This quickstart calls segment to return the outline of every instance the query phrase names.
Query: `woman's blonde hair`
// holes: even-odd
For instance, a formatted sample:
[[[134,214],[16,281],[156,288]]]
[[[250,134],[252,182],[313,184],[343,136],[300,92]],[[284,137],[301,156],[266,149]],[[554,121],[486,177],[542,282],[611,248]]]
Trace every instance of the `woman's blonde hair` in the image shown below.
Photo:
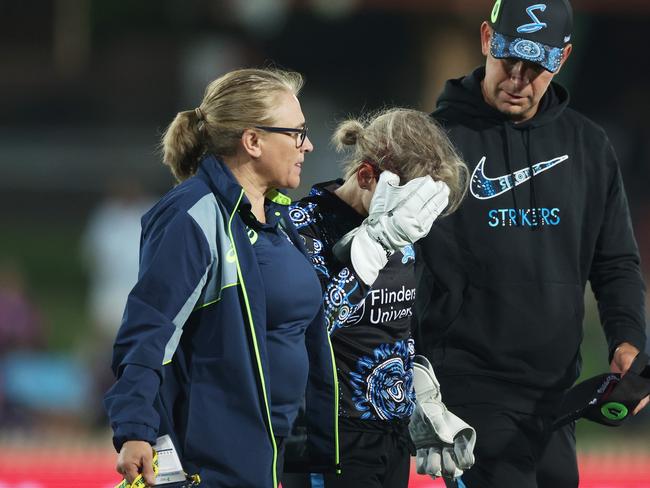
[[[444,181],[450,188],[449,203],[444,213],[446,215],[457,209],[466,193],[469,173],[465,164],[454,148],[444,131],[429,115],[412,109],[394,108],[363,116],[358,119],[348,119],[339,124],[332,138],[337,150],[341,151],[346,146],[355,146],[344,163],[345,180],[354,175],[364,161],[370,163],[382,170],[389,170],[399,175],[403,184],[417,177],[429,175],[436,181]]]
[[[243,130],[259,125],[273,125],[271,114],[280,94],[288,92],[297,96],[303,84],[303,77],[296,72],[273,69],[241,69],[230,72],[211,82],[206,88],[203,100],[198,108],[178,113],[163,135],[161,143],[164,164],[169,166],[176,179],[180,182],[192,176],[196,173],[202,155],[206,152],[212,152],[219,156],[231,156],[236,152]]]

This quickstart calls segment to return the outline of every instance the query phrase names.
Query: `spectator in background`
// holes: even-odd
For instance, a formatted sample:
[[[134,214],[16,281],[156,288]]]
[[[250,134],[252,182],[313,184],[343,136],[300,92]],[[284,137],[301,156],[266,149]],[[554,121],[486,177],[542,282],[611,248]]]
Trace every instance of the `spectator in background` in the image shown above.
[[[140,183],[133,179],[115,178],[106,186],[106,195],[90,216],[81,241],[81,257],[86,268],[89,280],[87,301],[91,327],[84,352],[93,379],[91,405],[88,412],[89,420],[94,426],[105,426],[106,418],[101,403],[104,393],[113,382],[113,375],[109,366],[113,342],[120,325],[125,304],[129,293],[137,281],[141,224],[141,219],[145,212],[153,205],[153,200],[144,192]]]
[[[30,385],[22,385],[13,373],[16,370],[8,366],[14,363],[13,357],[17,354],[31,353],[41,350],[44,343],[44,330],[42,316],[38,309],[27,294],[25,277],[19,265],[13,261],[3,261],[0,265],[0,427],[29,427],[33,422],[34,418],[29,410],[25,409],[22,401],[23,395],[17,390]]]
[[[44,344],[44,326],[41,313],[28,296],[24,274],[18,264],[12,261],[2,261],[0,265],[0,355],[4,355],[11,351],[41,349]]]
[[[68,354],[48,351],[43,317],[37,306],[28,293],[25,276],[18,264],[12,261],[0,262],[0,426],[7,429],[36,430],[42,435],[49,429],[58,429],[58,433],[76,431],[84,428],[83,416],[86,412],[90,382],[84,367],[76,358]]]
[[[145,193],[137,181],[123,178],[112,181],[108,186],[105,198],[92,213],[88,221],[82,240],[82,258],[87,268],[90,281],[88,296],[88,309],[93,323],[102,341],[112,342],[119,327],[127,297],[137,280],[141,221],[142,216],[153,204],[153,200]]]

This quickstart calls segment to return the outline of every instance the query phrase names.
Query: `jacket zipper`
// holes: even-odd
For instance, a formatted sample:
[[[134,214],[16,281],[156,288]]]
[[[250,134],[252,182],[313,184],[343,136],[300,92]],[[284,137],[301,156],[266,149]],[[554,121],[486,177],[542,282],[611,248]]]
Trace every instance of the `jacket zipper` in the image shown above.
[[[237,210],[244,195],[244,190],[242,189],[238,200],[229,219],[228,227],[229,237],[234,254],[237,271],[239,278],[246,308],[251,336],[253,340],[253,347],[255,354],[260,382],[262,389],[268,424],[268,428],[273,449],[273,486],[278,487],[277,474],[277,447],[272,425],[270,409],[268,403],[268,398],[260,356],[257,338],[255,332],[252,314],[244,280],[239,261],[236,247],[232,232],[232,220]]]

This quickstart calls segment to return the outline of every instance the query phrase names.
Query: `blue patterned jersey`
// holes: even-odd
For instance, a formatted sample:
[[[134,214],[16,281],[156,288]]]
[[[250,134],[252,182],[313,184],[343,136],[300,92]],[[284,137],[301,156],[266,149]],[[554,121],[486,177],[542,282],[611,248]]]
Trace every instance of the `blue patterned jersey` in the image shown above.
[[[415,298],[414,251],[412,246],[407,246],[391,256],[372,286],[368,286],[358,277],[351,263],[340,262],[333,254],[332,250],[336,242],[349,231],[360,225],[364,218],[333,193],[342,183],[342,179],[314,186],[308,196],[292,205],[290,215],[302,238],[321,282],[327,326],[335,353],[340,393],[340,416],[354,419],[387,421],[408,418],[414,409],[415,399],[412,383],[412,364],[414,348],[411,332],[412,307]]]

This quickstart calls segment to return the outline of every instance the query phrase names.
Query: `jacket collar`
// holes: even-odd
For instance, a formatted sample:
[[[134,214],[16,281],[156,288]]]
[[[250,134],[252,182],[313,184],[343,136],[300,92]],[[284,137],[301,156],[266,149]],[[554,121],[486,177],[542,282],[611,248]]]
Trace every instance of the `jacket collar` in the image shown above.
[[[217,195],[230,214],[235,211],[241,196],[242,188],[232,173],[224,162],[219,158],[212,154],[207,154],[201,161],[196,176],[206,181],[213,193]]]
[[[220,200],[225,206],[230,214],[236,210],[239,201],[241,206],[251,206],[245,194],[242,198],[241,194],[243,189],[222,159],[212,154],[207,154],[201,161],[196,175],[206,181],[213,192],[218,195]],[[277,190],[272,190],[266,195],[266,199],[276,205],[287,206],[291,203],[291,198]]]

